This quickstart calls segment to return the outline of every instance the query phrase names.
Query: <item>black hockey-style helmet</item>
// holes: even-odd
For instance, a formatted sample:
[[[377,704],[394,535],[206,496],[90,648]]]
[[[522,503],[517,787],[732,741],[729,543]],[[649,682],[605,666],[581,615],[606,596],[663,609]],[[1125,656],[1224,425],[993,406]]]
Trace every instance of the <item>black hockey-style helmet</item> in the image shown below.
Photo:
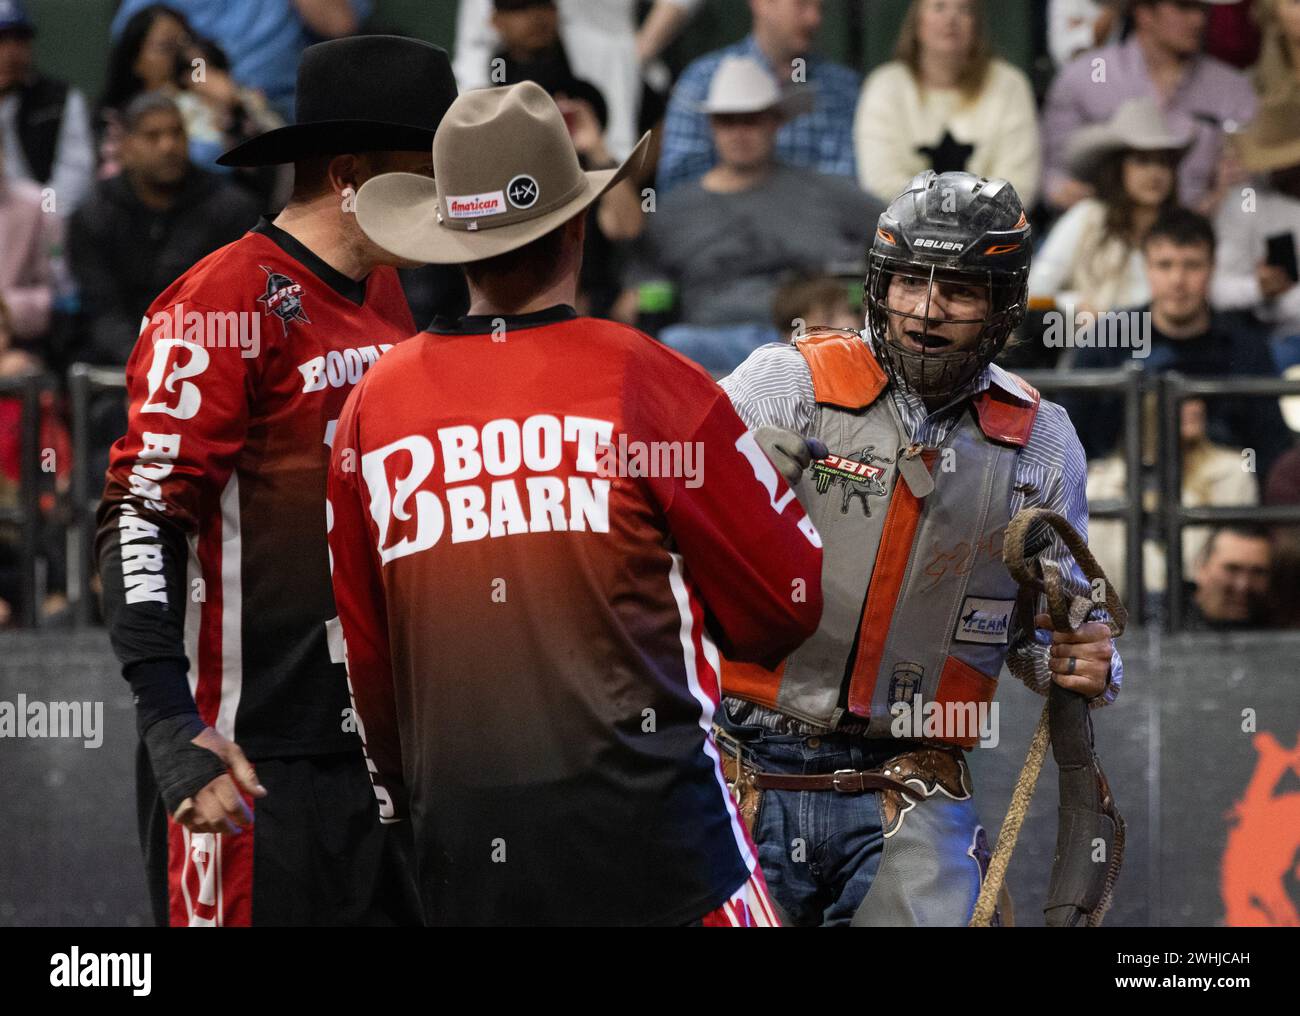
[[[869,335],[878,359],[894,380],[927,397],[943,397],[956,392],[998,355],[1026,312],[1030,253],[1030,228],[1020,198],[1007,180],[983,178],[967,172],[936,173],[932,170],[918,174],[880,216],[868,260],[864,291]],[[923,353],[904,348],[890,340],[886,295],[895,274],[928,279],[932,291],[936,278],[988,288],[990,309],[983,319],[948,319],[948,323],[981,323],[984,327],[973,350],[948,353]],[[893,311],[894,316],[913,318],[921,332],[928,331],[929,318]]]

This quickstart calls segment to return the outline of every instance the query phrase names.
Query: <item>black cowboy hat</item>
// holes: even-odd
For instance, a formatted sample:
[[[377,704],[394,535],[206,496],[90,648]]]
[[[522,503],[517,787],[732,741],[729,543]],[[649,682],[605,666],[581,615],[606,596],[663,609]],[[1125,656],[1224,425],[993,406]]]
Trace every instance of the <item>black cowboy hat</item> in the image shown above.
[[[315,44],[304,50],[298,68],[295,107],[296,123],[266,132],[237,146],[216,160],[222,166],[253,167],[286,163],[313,156],[376,151],[430,151],[435,130],[458,92],[447,53],[441,48],[419,40],[394,36],[375,35],[350,37]]]

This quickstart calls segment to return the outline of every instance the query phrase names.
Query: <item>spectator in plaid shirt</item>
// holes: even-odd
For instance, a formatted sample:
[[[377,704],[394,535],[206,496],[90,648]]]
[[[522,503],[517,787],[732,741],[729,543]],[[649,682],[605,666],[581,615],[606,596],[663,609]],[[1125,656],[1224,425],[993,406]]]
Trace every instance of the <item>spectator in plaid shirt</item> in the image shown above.
[[[682,183],[699,178],[717,163],[708,117],[701,109],[714,73],[725,56],[752,57],[770,69],[778,80],[794,88],[813,87],[815,98],[814,110],[785,124],[777,136],[776,159],[789,166],[808,168],[830,175],[856,176],[852,129],[861,78],[855,70],[812,56],[809,51],[822,19],[822,0],[749,0],[753,19],[753,32],[737,43],[698,58],[687,67],[674,87],[667,112],[656,184],[661,195]]]

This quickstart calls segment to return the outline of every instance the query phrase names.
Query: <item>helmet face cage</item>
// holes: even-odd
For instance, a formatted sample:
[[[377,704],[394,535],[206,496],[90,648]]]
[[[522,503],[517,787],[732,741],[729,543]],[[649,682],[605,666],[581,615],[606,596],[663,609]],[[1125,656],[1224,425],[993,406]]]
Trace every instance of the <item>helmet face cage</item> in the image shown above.
[[[996,272],[990,269],[948,268],[890,257],[876,250],[869,252],[867,277],[864,283],[864,301],[868,309],[867,325],[873,347],[879,361],[891,378],[925,399],[951,397],[999,354],[1014,329],[1023,318],[1027,302],[1027,270]],[[940,271],[948,278],[958,276],[989,293],[989,312],[981,318],[945,318],[943,324],[980,324],[982,328],[974,346],[964,351],[943,353],[913,352],[891,341],[889,328],[891,316],[918,321],[921,332],[929,332],[931,317],[889,309],[887,299],[888,287],[895,274],[928,280],[925,308],[932,307],[936,276]]]

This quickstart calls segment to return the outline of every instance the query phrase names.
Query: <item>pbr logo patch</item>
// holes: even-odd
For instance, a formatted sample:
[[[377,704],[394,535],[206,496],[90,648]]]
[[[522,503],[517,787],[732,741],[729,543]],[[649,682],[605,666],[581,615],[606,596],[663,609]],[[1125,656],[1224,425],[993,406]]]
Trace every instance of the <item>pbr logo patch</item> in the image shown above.
[[[303,308],[302,296],[304,288],[292,279],[265,266],[259,266],[268,275],[265,293],[256,300],[265,305],[265,313],[272,313],[281,320],[285,335],[288,334],[289,322],[300,321],[306,324],[311,323]]]
[[[831,455],[812,464],[812,474],[817,494],[826,494],[833,485],[842,486],[841,514],[848,514],[850,499],[859,497],[864,514],[871,517],[868,496],[884,497],[887,493],[885,481],[886,470],[874,463],[893,463],[893,458],[874,456],[874,446],[869,446],[853,457]]]
[[[953,639],[958,642],[997,644],[1008,644],[1009,631],[1015,600],[988,599],[968,596],[964,600]]]

